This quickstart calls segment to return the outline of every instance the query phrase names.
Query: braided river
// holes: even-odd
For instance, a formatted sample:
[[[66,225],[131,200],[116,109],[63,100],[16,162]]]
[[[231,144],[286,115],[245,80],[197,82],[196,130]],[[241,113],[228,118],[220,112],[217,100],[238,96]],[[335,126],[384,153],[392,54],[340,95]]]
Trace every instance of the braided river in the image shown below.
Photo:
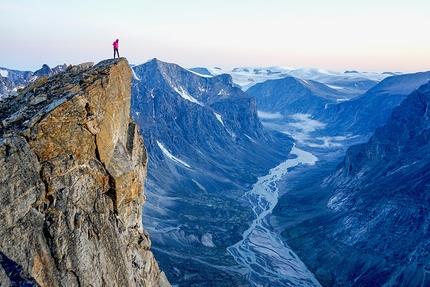
[[[247,279],[252,286],[321,286],[312,274],[298,257],[282,239],[280,234],[272,231],[270,226],[267,221],[267,216],[271,214],[278,201],[279,190],[276,183],[288,172],[288,169],[299,165],[313,165],[318,160],[313,154],[293,147],[291,153],[297,158],[289,159],[272,169],[266,176],[260,177],[251,190],[244,195],[249,201],[256,217],[252,223],[250,228],[244,232],[242,240],[229,247],[228,250],[238,264],[244,267],[247,272]]]

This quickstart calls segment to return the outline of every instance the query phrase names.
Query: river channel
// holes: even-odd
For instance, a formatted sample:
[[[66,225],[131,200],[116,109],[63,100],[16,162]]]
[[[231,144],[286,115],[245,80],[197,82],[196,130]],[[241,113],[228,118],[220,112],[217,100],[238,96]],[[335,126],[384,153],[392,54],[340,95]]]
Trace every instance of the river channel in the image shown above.
[[[313,165],[318,160],[313,154],[293,147],[291,153],[297,158],[287,160],[271,170],[266,176],[260,177],[257,182],[253,185],[253,189],[247,192],[244,196],[249,200],[256,217],[249,229],[244,232],[243,239],[234,245],[229,247],[228,250],[238,264],[244,267],[248,270],[247,278],[252,286],[321,286],[312,274],[289,246],[284,243],[280,235],[272,231],[265,218],[271,214],[278,201],[278,195],[279,191],[276,183],[287,173],[289,168],[300,165]]]

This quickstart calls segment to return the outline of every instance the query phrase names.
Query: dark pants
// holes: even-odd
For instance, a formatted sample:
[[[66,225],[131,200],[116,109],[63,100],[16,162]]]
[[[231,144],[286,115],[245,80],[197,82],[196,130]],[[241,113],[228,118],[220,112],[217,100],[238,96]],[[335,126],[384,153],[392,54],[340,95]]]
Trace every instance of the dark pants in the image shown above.
[[[116,54],[117,55],[119,59],[120,55],[119,57],[119,53],[118,49],[115,49],[114,47],[114,59]]]

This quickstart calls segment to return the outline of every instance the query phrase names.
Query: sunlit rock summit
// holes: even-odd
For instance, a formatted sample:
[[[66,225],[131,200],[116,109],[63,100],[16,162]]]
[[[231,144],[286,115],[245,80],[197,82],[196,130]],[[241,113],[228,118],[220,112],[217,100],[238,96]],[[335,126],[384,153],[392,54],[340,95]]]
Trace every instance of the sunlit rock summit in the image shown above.
[[[126,59],[106,60],[94,66],[90,63],[67,67],[66,72],[61,72],[49,78],[40,77],[15,97],[0,100],[0,286],[170,286],[149,249],[151,245],[148,233],[142,227],[142,205],[145,200],[143,189],[146,174],[147,154],[137,126],[130,118],[130,89],[132,73]]]

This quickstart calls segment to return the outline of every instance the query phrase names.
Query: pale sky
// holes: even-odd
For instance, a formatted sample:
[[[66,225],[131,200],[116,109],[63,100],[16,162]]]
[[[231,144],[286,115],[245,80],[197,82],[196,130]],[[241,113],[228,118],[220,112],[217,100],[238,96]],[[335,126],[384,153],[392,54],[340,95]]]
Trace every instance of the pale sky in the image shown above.
[[[338,70],[381,71],[393,71],[410,72],[430,70],[430,0],[362,0],[358,1],[340,0],[172,0],[84,0],[65,1],[61,0],[0,0],[0,28],[1,34],[0,67],[22,70],[37,70],[45,63],[52,67],[61,64],[77,64],[90,61],[95,63],[113,56],[112,43],[116,38],[120,39],[119,52],[132,64],[140,64],[154,58],[188,67],[216,66],[227,68],[250,66],[266,67],[271,66],[282,66],[300,68],[318,68]]]

